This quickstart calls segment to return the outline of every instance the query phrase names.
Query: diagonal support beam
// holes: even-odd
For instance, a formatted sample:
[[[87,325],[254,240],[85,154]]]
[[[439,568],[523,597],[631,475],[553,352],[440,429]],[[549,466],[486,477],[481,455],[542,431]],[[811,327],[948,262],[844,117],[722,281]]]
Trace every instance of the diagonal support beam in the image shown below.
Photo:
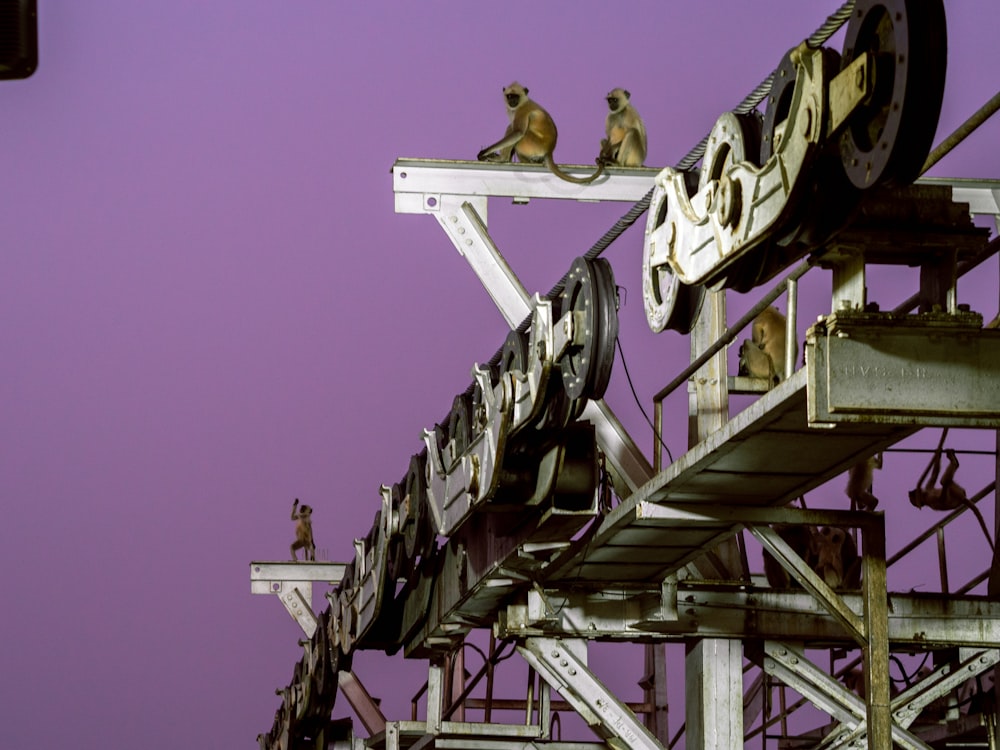
[[[843,624],[861,646],[865,646],[867,642],[866,628],[864,620],[848,607],[842,598],[815,573],[795,550],[771,528],[767,526],[750,526],[749,530],[774,557],[790,575],[808,591],[839,621]]]
[[[487,201],[485,197],[444,194],[424,196],[419,208],[408,206],[405,211],[433,215],[461,255],[467,260],[509,326],[515,328],[532,312],[531,297],[488,233],[486,222]],[[582,418],[591,421],[595,426],[599,446],[606,455],[619,497],[626,498],[653,476],[652,466],[611,409],[604,401],[589,402]]]
[[[617,750],[664,750],[662,745],[627,706],[621,702],[601,683],[577,654],[575,647],[586,647],[586,641],[578,639],[565,641],[553,638],[529,638],[517,648],[527,662],[556,690],[566,699],[595,732]]]
[[[810,661],[799,651],[786,644],[770,641],[764,643],[764,657],[762,666],[765,672],[779,679],[843,725],[847,731],[835,737],[837,742],[864,725],[869,708],[864,701]],[[907,750],[931,750],[930,746],[899,724],[891,724],[891,742],[876,745],[873,738],[870,743],[870,747],[889,748],[893,743]]]
[[[1000,649],[963,649],[961,661],[956,664],[949,663],[943,665],[892,700],[891,711],[896,724],[904,729],[908,728],[929,704],[953,691],[968,679],[975,677],[996,665],[1000,660]],[[838,750],[852,746],[867,734],[866,722],[861,722],[852,730],[844,732],[845,727],[837,727],[828,735],[836,741],[819,745],[824,750]]]
[[[290,615],[299,625],[307,637],[312,638],[318,626],[318,619],[312,609],[312,584],[316,581],[338,583],[343,577],[347,565],[336,563],[303,562],[299,563],[254,561],[250,563],[251,593],[273,595],[277,596]]]

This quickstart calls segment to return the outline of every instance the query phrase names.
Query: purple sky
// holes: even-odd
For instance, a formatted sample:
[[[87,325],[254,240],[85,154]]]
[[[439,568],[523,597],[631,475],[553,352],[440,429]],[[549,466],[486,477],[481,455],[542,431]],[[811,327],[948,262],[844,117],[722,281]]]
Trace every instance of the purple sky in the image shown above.
[[[315,506],[316,543],[332,559],[347,560],[353,537],[366,534],[378,505],[377,486],[401,479],[422,431],[444,415],[475,362],[488,359],[502,342],[506,326],[486,295],[432,218],[394,214],[389,170],[395,157],[468,158],[501,135],[506,123],[500,88],[516,78],[552,113],[560,127],[559,162],[590,163],[603,132],[604,94],[615,85],[629,88],[650,134],[648,166],[673,164],[775,67],[785,51],[817,28],[839,3],[795,0],[713,3],[509,2],[502,4],[236,0],[53,2],[39,2],[40,69],[26,81],[1,82],[0,251],[0,560],[10,594],[0,614],[0,743],[5,748],[94,746],[250,747],[268,727],[299,652],[297,627],[276,602],[249,594],[248,561],[285,558],[291,538],[289,506],[295,496]],[[629,206],[535,202],[517,208],[497,199],[489,205],[492,235],[531,291],[545,291]],[[948,7],[950,61],[938,141],[998,91],[1000,6],[992,0],[955,0]],[[642,316],[640,228],[634,228],[606,253],[628,295],[622,314],[622,345],[643,404],[686,364],[687,340],[674,333],[651,335]],[[1000,177],[1000,120],[994,118],[933,171],[940,176]],[[412,683],[382,682],[400,663],[364,657],[357,671],[393,718],[405,718],[424,667],[406,665]],[[618,366],[608,399],[645,449],[651,445]],[[969,286],[974,309],[996,313],[996,259]],[[886,307],[912,292],[912,274],[887,279]],[[677,456],[686,442],[681,406],[667,441]],[[994,447],[991,433],[955,437],[965,447]],[[898,496],[898,517],[927,523]],[[817,293],[800,329],[829,303]],[[829,504],[843,506],[839,485],[827,492]],[[730,304],[735,313],[752,303],[753,293]]]

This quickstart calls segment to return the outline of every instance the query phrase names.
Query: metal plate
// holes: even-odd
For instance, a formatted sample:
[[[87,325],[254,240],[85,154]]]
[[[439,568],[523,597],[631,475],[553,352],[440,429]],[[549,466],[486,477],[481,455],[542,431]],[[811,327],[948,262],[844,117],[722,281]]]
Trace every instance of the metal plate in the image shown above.
[[[923,331],[916,329],[894,330],[880,327],[869,331],[855,327],[845,336],[819,336],[810,342],[808,402],[809,423],[863,422],[933,426],[1000,427],[1000,332],[991,330],[950,331],[938,329]]]

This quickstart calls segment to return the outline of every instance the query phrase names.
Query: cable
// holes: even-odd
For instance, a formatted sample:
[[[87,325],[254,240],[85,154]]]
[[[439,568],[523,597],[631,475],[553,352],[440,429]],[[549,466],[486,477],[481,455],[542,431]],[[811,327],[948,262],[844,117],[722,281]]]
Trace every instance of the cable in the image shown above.
[[[620,341],[620,337],[617,337],[616,344],[624,372],[635,401],[640,411],[651,429],[656,440],[666,451],[671,465],[674,461],[671,451],[655,428],[654,424],[650,419],[642,405],[639,398],[630,375]]]

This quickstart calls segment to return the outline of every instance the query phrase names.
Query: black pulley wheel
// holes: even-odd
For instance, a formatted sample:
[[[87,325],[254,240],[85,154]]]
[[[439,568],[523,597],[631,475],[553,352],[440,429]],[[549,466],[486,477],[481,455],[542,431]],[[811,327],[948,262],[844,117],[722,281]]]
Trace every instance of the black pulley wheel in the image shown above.
[[[913,182],[919,174],[929,152],[937,126],[944,89],[947,55],[947,38],[943,0],[858,0],[846,31],[842,68],[866,51],[873,57],[874,89],[868,101],[862,103],[850,116],[840,141],[841,161],[850,180],[857,188],[866,189],[878,184],[904,185]]]
[[[403,483],[403,504],[407,505],[405,517],[400,519],[403,526],[404,547],[407,559],[412,567],[417,556],[427,554],[433,537],[427,502],[425,466],[426,466],[426,453],[422,452],[411,457],[410,467]]]
[[[526,333],[522,333],[515,329],[508,333],[501,351],[500,369],[501,373],[517,372],[526,373],[528,364],[528,337]]]
[[[574,312],[574,327],[581,326],[574,334],[574,340],[559,362],[566,394],[571,400],[602,398],[607,387],[613,363],[615,343],[618,335],[617,294],[610,263],[601,257],[591,260],[581,257],[574,261],[567,276],[561,299],[561,310]]]

